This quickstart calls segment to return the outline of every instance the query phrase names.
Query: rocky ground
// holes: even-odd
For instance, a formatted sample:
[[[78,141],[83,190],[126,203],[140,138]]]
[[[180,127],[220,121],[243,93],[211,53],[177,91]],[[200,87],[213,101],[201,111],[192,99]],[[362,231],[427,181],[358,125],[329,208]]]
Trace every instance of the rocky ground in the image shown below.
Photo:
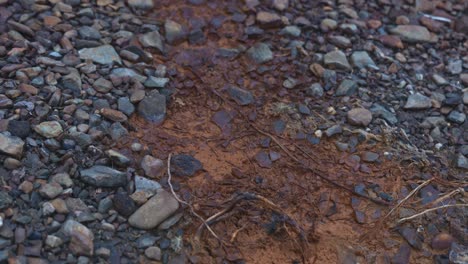
[[[0,163],[0,263],[436,263],[468,263],[467,230],[468,123],[466,117],[468,106],[468,6],[466,1],[394,0],[331,0],[315,1],[281,0],[209,1],[199,0],[0,0]],[[210,231],[201,221],[219,212],[225,212],[209,220]]]

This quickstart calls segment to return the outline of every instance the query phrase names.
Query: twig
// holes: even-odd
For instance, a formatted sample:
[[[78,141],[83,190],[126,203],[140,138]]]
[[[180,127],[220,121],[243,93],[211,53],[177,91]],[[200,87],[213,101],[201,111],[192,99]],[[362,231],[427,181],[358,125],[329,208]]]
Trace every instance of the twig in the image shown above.
[[[468,207],[468,204],[449,204],[445,205],[429,209],[423,211],[414,215],[408,217],[402,218],[401,219],[397,221],[397,225],[407,221],[410,220],[414,219],[428,213],[441,209],[452,207]]]
[[[430,203],[425,206],[426,208],[439,203],[456,194],[460,193],[464,193],[464,192],[463,188],[459,188],[457,189],[452,191],[438,198],[434,201]]]
[[[421,184],[413,190],[403,199],[393,208],[385,215],[384,219],[388,218],[388,217],[404,203],[416,193],[422,188],[431,182],[432,182],[433,178],[427,180]]]
[[[244,225],[240,228],[234,231],[231,237],[230,241],[232,244],[235,240],[239,232],[243,230],[247,226],[246,224]]]
[[[206,226],[206,227],[214,237],[221,241],[221,240],[216,234],[210,227],[204,219],[204,218],[199,215],[199,214],[195,212],[192,205],[180,199],[177,195],[174,190],[171,182],[172,176],[170,170],[170,166],[171,158],[172,154],[170,153],[168,157],[167,167],[168,177],[168,184],[170,188],[171,192],[176,200],[181,203],[187,205],[190,209],[192,214],[194,215],[201,220],[203,224],[202,225]]]

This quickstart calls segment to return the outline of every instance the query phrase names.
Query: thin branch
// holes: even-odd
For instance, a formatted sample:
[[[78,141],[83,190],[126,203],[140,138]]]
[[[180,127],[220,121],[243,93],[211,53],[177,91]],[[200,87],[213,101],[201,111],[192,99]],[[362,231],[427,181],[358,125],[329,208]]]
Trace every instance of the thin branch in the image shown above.
[[[410,220],[414,219],[423,215],[437,210],[442,209],[453,207],[468,207],[468,204],[448,204],[446,205],[445,205],[429,209],[423,211],[414,215],[408,217],[402,218],[399,221],[398,219],[397,225],[407,221]]]
[[[421,184],[413,190],[403,199],[393,208],[390,211],[384,218],[385,219],[387,218],[404,203],[409,199],[422,188],[434,180],[433,179],[432,177],[431,179],[427,180]]]
[[[167,167],[168,177],[168,184],[170,188],[171,192],[176,200],[181,203],[187,205],[190,209],[192,214],[194,215],[202,221],[202,222],[214,237],[221,241],[221,240],[211,228],[204,219],[204,218],[194,211],[193,206],[187,202],[184,201],[180,199],[177,195],[174,190],[171,182],[172,176],[170,170],[170,166],[171,158],[172,154],[170,153],[168,157]]]

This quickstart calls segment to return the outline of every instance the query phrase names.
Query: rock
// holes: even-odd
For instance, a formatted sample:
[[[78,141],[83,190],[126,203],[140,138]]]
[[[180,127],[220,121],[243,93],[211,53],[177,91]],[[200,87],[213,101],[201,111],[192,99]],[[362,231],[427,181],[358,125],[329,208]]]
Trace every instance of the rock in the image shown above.
[[[325,66],[326,66],[337,69],[345,70],[349,70],[352,68],[351,67],[347,59],[345,54],[341,51],[340,50],[336,50],[325,54],[324,58],[324,62]]]
[[[448,83],[448,82],[445,78],[438,74],[434,74],[433,73],[432,78],[437,85],[444,85]]]
[[[46,121],[34,126],[34,131],[41,135],[42,136],[48,138],[53,138],[57,137],[63,133],[63,131],[62,127],[60,123],[56,121]]]
[[[405,103],[404,109],[414,110],[427,109],[432,107],[431,99],[419,93],[414,93],[416,94],[411,94],[408,98],[406,104]]]
[[[266,28],[272,28],[281,26],[283,24],[282,21],[281,17],[275,13],[263,11],[259,11],[256,15],[256,20],[260,25],[261,27]]]
[[[332,136],[337,134],[341,134],[343,130],[341,126],[339,125],[333,125],[332,127],[328,128],[325,132],[325,133],[327,136],[328,137],[332,137]]]
[[[416,231],[416,229],[409,227],[404,227],[400,229],[399,232],[411,246],[417,249],[422,249],[423,241],[424,240],[423,236]]]
[[[404,41],[410,42],[413,43],[436,42],[438,41],[438,37],[435,35],[430,33],[426,28],[422,26],[412,25],[400,25],[390,30],[391,34],[397,35]]]
[[[144,171],[146,176],[153,178],[158,178],[164,174],[165,170],[165,165],[163,161],[159,159],[153,157],[149,155],[147,155],[142,159],[141,164],[141,166]]]
[[[169,81],[170,81],[169,78],[163,78],[159,77],[149,76],[146,81],[145,80],[144,86],[150,88],[164,88]]]
[[[148,247],[144,252],[146,257],[153,260],[160,261],[161,259],[161,249],[159,247],[153,246],[152,247]]]
[[[52,199],[56,197],[62,193],[63,189],[60,185],[60,184],[52,182],[53,183],[49,183],[42,185],[40,189],[39,188],[39,193],[44,197],[50,199]]]
[[[131,160],[127,157],[119,152],[111,149],[111,150],[106,151],[106,153],[113,162],[120,166],[127,166],[130,164]]]
[[[203,167],[200,161],[189,155],[183,154],[180,154],[172,156],[171,161],[171,173],[172,173],[176,176],[185,177],[189,177],[195,175],[198,171],[203,169]]]
[[[462,169],[468,170],[468,158],[466,158],[463,154],[459,154],[456,161],[456,167]]]
[[[167,19],[169,20],[166,20],[164,26],[165,32],[165,36],[168,43],[173,44],[177,44],[184,41],[185,40],[187,35],[186,32],[180,24],[172,20]]]
[[[93,84],[94,89],[99,92],[102,93],[106,93],[110,91],[113,87],[112,82],[109,81],[101,77],[102,78],[97,79]]]
[[[449,253],[449,257],[450,263],[457,264],[464,264],[468,263],[468,246],[462,244],[452,243],[451,249]]]
[[[102,46],[91,48],[85,48],[78,51],[79,55],[79,57],[83,60],[92,60],[93,62],[106,65],[107,64],[111,64],[115,62],[119,64],[123,64],[119,56],[112,45],[104,45]]]
[[[324,94],[324,90],[321,84],[319,83],[314,83],[306,90],[306,94],[313,97],[318,98],[322,97]]]
[[[374,69],[379,69],[371,58],[366,51],[355,51],[351,56],[351,58],[350,58],[353,65],[361,69],[361,68],[365,68],[368,67]]]
[[[231,98],[239,105],[243,106],[248,105],[254,102],[254,98],[251,92],[233,85],[229,85],[227,88],[227,91]]]
[[[152,229],[158,226],[162,222],[174,213],[179,208],[179,204],[175,198],[168,192],[160,188],[155,196],[154,196],[134,213],[130,217],[128,221],[131,226],[142,229]]]
[[[289,4],[289,0],[273,0],[273,7],[279,11],[283,11],[288,8]]]
[[[96,40],[100,40],[102,37],[99,31],[92,27],[87,26],[83,26],[78,29],[78,32],[81,38],[85,39]]]
[[[8,131],[14,136],[19,137],[23,139],[27,137],[30,133],[31,129],[30,126],[30,122],[26,121],[10,120],[8,123]]]
[[[82,170],[81,169],[80,173],[82,181],[97,187],[105,187],[112,188],[116,187],[125,186],[127,182],[127,178],[126,173],[107,167],[99,165],[96,165],[88,169]]]
[[[125,68],[116,68],[111,71],[111,78],[113,77],[128,78],[136,80],[140,82],[145,82],[147,78],[147,77],[144,76],[139,74],[135,71],[131,69]]]
[[[372,120],[372,114],[369,110],[362,108],[355,108],[349,111],[348,110],[347,117],[348,121],[351,125],[367,127],[370,123]]]
[[[141,191],[145,190],[153,192],[155,192],[159,189],[161,189],[161,185],[157,182],[137,175],[135,177],[135,187],[136,191]]]
[[[126,122],[128,118],[127,117],[125,114],[117,110],[112,109],[108,108],[103,108],[100,110],[100,114],[106,118],[112,121],[117,122]]]
[[[450,234],[446,233],[440,233],[434,237],[431,243],[432,248],[436,250],[444,250],[450,248],[451,245],[454,241],[454,239]]]
[[[259,166],[263,168],[271,168],[272,166],[272,160],[271,160],[269,155],[265,152],[263,151],[259,151],[255,156],[255,158]]]
[[[374,162],[378,160],[379,156],[379,154],[374,152],[368,151],[366,151],[362,153],[361,157],[363,161],[368,162]]]
[[[159,32],[157,31],[153,31],[142,35],[140,35],[139,40],[143,47],[149,47],[157,49],[160,53],[164,53],[165,49],[162,38]]]
[[[400,37],[392,35],[383,35],[379,37],[379,40],[385,45],[394,48],[403,49],[404,47],[403,43],[400,38]]]
[[[149,121],[153,122],[157,124],[161,124],[165,120],[166,114],[166,97],[156,92],[157,93],[152,93],[148,96],[141,100],[138,106],[138,113],[144,118]]]
[[[335,20],[327,18],[326,18],[321,21],[320,28],[322,31],[327,32],[332,31],[336,29],[338,24]]]
[[[151,9],[155,6],[154,5],[153,0],[127,0],[128,5],[134,8],[146,10]]]
[[[336,96],[349,96],[355,94],[358,87],[357,83],[354,80],[344,79],[339,86],[335,93]]]
[[[394,125],[398,123],[398,118],[397,120],[396,115],[389,110],[384,106],[380,104],[376,103],[375,102],[369,110],[372,112],[373,116],[380,117],[381,117],[391,124],[392,125]]]
[[[23,153],[24,141],[22,140],[18,137],[8,135],[4,133],[0,133],[0,152],[17,158],[21,157],[22,153]]]
[[[13,199],[12,198],[7,192],[0,190],[0,210],[6,209],[7,208],[13,203]]]
[[[459,124],[463,124],[464,123],[466,119],[466,115],[463,113],[454,110],[450,112],[450,113],[447,117],[448,120],[455,123]]]
[[[72,91],[75,95],[79,95],[81,92],[82,88],[82,84],[81,77],[79,73],[76,69],[71,69],[69,74],[66,75],[62,77],[60,81],[60,85],[65,89],[68,89]]]
[[[112,201],[115,209],[119,214],[125,217],[127,217],[133,214],[136,210],[137,209],[135,204],[133,200],[129,197],[127,193],[120,192],[116,194],[115,194]]]
[[[301,29],[299,27],[295,26],[286,26],[278,33],[281,35],[285,35],[291,37],[299,37],[301,34]]]
[[[411,253],[411,249],[409,245],[407,243],[403,243],[398,250],[392,259],[391,263],[394,264],[409,264],[410,262],[409,263]]]
[[[118,106],[118,110],[122,112],[128,116],[132,115],[135,111],[135,108],[128,97],[120,97],[117,102]]]
[[[4,109],[9,108],[13,106],[13,101],[6,96],[7,95],[1,94],[0,95],[0,109]]]
[[[328,38],[329,42],[336,46],[340,48],[347,48],[352,46],[351,40],[350,39],[343,36],[329,36]]]
[[[51,248],[55,248],[58,247],[63,244],[63,242],[61,238],[53,235],[47,235],[45,242],[46,246]]]
[[[462,60],[450,60],[446,68],[448,72],[454,75],[462,73],[463,69],[463,65]]]
[[[253,46],[247,50],[247,55],[250,59],[259,64],[261,64],[269,61],[273,59],[273,54],[268,45],[264,43],[258,43]]]
[[[71,237],[69,248],[71,251],[73,253],[80,256],[93,256],[94,250],[94,236],[92,232],[85,226],[73,220],[67,220],[63,226],[63,230],[64,234]]]

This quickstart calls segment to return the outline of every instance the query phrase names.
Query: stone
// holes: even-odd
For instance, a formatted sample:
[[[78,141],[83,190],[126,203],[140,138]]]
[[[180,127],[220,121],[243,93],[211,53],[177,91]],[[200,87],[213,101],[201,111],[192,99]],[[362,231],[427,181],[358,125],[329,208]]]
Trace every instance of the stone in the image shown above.
[[[115,210],[121,215],[125,217],[128,217],[133,214],[136,210],[137,209],[134,201],[129,197],[127,193],[120,192],[116,194],[115,194],[112,200]]]
[[[367,127],[370,123],[372,120],[372,113],[368,110],[364,108],[355,108],[347,112],[347,118],[348,122],[352,125],[359,126]]]
[[[260,167],[265,168],[271,168],[272,166],[272,160],[271,160],[269,155],[265,152],[264,151],[260,151],[255,155],[255,159]]]
[[[63,133],[63,130],[61,124],[57,121],[46,121],[34,126],[34,131],[41,135],[42,136],[48,138],[53,138],[57,137]]]
[[[100,40],[102,37],[99,31],[92,27],[87,26],[83,26],[78,29],[78,32],[81,38],[85,39],[96,40]]]
[[[145,173],[145,175],[151,178],[158,178],[164,174],[165,170],[165,165],[163,161],[159,159],[153,157],[149,155],[145,155],[147,156],[144,156],[141,162],[141,167]]]
[[[120,112],[120,111],[109,108],[103,108],[99,111],[102,116],[112,121],[117,122],[126,122],[128,118],[127,117],[124,113]]]
[[[403,41],[406,41],[412,43],[436,42],[438,41],[438,39],[436,35],[432,34],[428,31],[426,27],[415,25],[399,25],[394,28],[390,29],[390,32],[395,35],[399,36]]]
[[[46,246],[50,248],[54,248],[58,247],[63,244],[63,240],[59,237],[52,235],[47,235],[45,242]]]
[[[49,183],[43,184],[39,190],[39,193],[44,197],[50,199],[52,199],[56,197],[61,194],[63,190],[62,186],[60,186],[60,184],[52,182],[53,183]]]
[[[366,67],[374,69],[378,69],[378,68],[372,59],[366,51],[354,51],[350,58],[351,62],[355,67],[362,68],[366,68]]]
[[[13,101],[5,95],[4,94],[0,94],[0,109],[4,109],[9,108],[13,106]]]
[[[152,229],[156,227],[174,213],[176,212],[179,207],[178,201],[168,192],[160,188],[157,193],[134,213],[130,217],[128,221],[131,226],[141,229]]]
[[[144,86],[150,88],[164,88],[166,85],[170,80],[169,78],[163,78],[159,77],[149,76],[146,81],[145,80]]]
[[[0,134],[0,152],[11,156],[19,158],[21,156],[23,152],[24,142],[21,138],[15,136],[7,135],[7,134],[3,132],[1,133]]]
[[[350,39],[343,36],[329,36],[328,38],[329,42],[336,46],[340,48],[347,48],[352,46],[351,40]]]
[[[107,150],[106,153],[108,155],[112,162],[120,166],[127,166],[130,164],[131,160],[126,156],[115,150],[114,150],[110,149],[112,150]]]
[[[160,34],[158,31],[154,31],[141,35],[140,34],[139,40],[143,47],[149,48],[148,47],[157,49],[160,53],[164,53],[165,51],[164,43]]]
[[[53,175],[50,180],[50,182],[58,183],[59,184],[63,187],[65,188],[69,188],[73,186],[73,182],[69,174],[67,173],[59,173],[54,175]]]
[[[322,20],[320,24],[320,29],[325,32],[327,32],[332,31],[336,29],[338,24],[335,20],[327,18],[326,18]]]
[[[463,124],[465,122],[466,118],[466,114],[465,114],[454,110],[450,112],[450,113],[447,117],[448,120],[455,123],[459,124]]]
[[[148,247],[144,252],[146,257],[153,260],[160,261],[161,259],[161,249],[159,247],[153,246],[152,247]]]
[[[138,112],[143,118],[156,124],[162,124],[166,117],[166,97],[158,93],[152,93],[148,96],[144,97],[140,102],[138,106]]]
[[[11,120],[8,123],[8,131],[14,136],[19,137],[23,139],[29,136],[31,129],[30,124],[31,123],[27,121]]]
[[[111,188],[125,186],[127,182],[127,177],[126,173],[104,166],[100,165],[96,165],[90,168],[80,171],[81,180],[87,183],[97,187],[106,187]]]
[[[127,0],[128,5],[134,8],[146,10],[151,9],[155,6],[154,5],[153,0]]]
[[[380,117],[392,125],[394,125],[398,123],[398,120],[395,114],[391,112],[388,108],[380,104],[376,103],[375,102],[369,110],[372,112],[373,116]]]
[[[339,84],[338,88],[335,93],[336,96],[349,96],[355,94],[358,87],[357,83],[353,80],[345,79]]]
[[[268,28],[272,28],[281,26],[283,23],[281,17],[275,13],[264,11],[258,11],[256,15],[256,21],[258,22],[261,27]]]
[[[468,158],[466,158],[463,154],[459,154],[457,157],[456,163],[456,167],[461,169],[468,170]]]
[[[463,65],[462,60],[450,60],[446,68],[448,72],[454,75],[462,73],[463,69]]]
[[[63,226],[63,231],[65,235],[71,237],[69,248],[71,251],[73,253],[80,256],[93,256],[94,250],[94,236],[92,231],[91,231],[85,226],[73,220],[67,220]]]
[[[393,48],[403,49],[404,47],[404,45],[400,38],[400,37],[393,35],[383,35],[379,37],[380,42],[381,42],[386,46]]]
[[[113,87],[112,82],[109,81],[101,77],[102,78],[97,79],[93,84],[94,89],[99,92],[102,93],[106,93],[110,91]]]
[[[251,92],[233,85],[229,85],[227,88],[227,91],[230,97],[239,105],[243,106],[248,105],[254,102],[254,98]]]
[[[325,66],[330,67],[336,69],[345,70],[349,70],[352,68],[351,67],[347,59],[345,54],[341,51],[339,50],[335,50],[325,54],[324,58],[324,62]]]
[[[162,188],[160,184],[158,182],[136,175],[134,181],[135,179],[135,187],[136,191],[141,191],[146,190],[154,192]]]
[[[273,59],[273,53],[268,45],[264,43],[258,43],[249,48],[246,53],[249,58],[255,62],[255,63],[262,64],[269,61]]]
[[[393,257],[391,263],[394,264],[409,264],[410,262],[411,249],[409,245],[407,243],[403,243],[400,247],[396,253]]]
[[[110,77],[128,78],[136,80],[139,82],[145,82],[147,78],[147,77],[144,76],[139,74],[135,71],[131,69],[125,68],[116,68],[111,71],[111,75]]]
[[[431,108],[432,105],[431,100],[430,98],[423,95],[419,93],[414,93],[416,94],[411,94],[408,98],[404,107],[404,109],[412,110],[416,110],[425,109]]]
[[[132,115],[135,111],[135,106],[133,105],[128,97],[120,97],[117,102],[118,107],[117,105],[118,110],[122,112],[128,116]]]
[[[115,50],[113,46],[109,45],[102,45],[102,46],[91,48],[85,48],[78,51],[80,59],[85,60],[92,60],[93,62],[105,65],[114,63],[115,62],[119,64],[123,64],[122,63],[121,59]]]
[[[442,233],[437,234],[432,240],[431,245],[433,249],[438,250],[445,250],[449,248],[454,241],[454,239],[450,234],[442,232]]]
[[[449,257],[450,263],[457,264],[464,264],[468,263],[468,246],[465,244],[452,243],[452,245],[449,253]]]
[[[379,156],[379,154],[374,152],[368,151],[366,151],[362,153],[361,158],[363,161],[368,162],[374,162],[378,160]]]
[[[200,161],[189,155],[183,154],[180,154],[172,156],[171,161],[171,173],[172,173],[176,176],[185,177],[189,177],[195,175],[198,171],[203,169],[203,167]]]
[[[66,75],[62,77],[60,81],[60,85],[65,89],[68,89],[72,91],[75,95],[79,95],[81,92],[82,88],[82,84],[81,77],[79,73],[76,69],[71,69],[69,74]]]
[[[324,94],[324,90],[321,84],[319,83],[314,83],[306,90],[306,94],[313,97],[318,98],[322,97]]]
[[[178,44],[186,39],[187,34],[183,27],[178,23],[172,20],[168,19],[165,22],[164,26],[165,32],[165,36],[168,43],[173,44]]]
[[[416,229],[409,227],[404,227],[400,229],[399,232],[411,246],[417,249],[422,249],[423,241],[424,240],[423,236],[416,231]]]
[[[6,192],[1,190],[0,191],[0,210],[1,210],[8,208],[11,204],[12,206],[13,201],[12,197]]]
[[[289,0],[273,0],[273,7],[279,11],[283,11],[288,8],[289,4]]]
[[[301,29],[299,27],[295,26],[285,26],[279,33],[280,35],[284,35],[292,37],[299,37],[301,34]]]

